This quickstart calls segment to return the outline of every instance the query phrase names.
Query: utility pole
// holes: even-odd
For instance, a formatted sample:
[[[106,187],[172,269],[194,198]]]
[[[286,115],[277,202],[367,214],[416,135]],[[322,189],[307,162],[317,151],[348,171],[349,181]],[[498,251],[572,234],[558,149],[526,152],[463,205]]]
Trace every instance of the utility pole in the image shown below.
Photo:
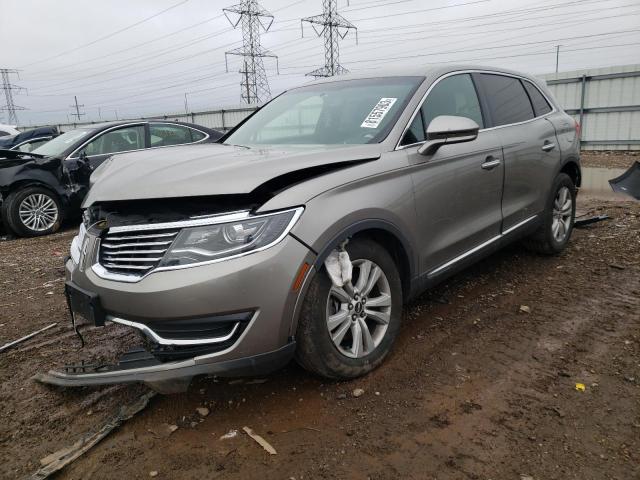
[[[241,87],[241,100],[245,103],[250,105],[263,103],[271,98],[271,93],[263,62],[264,57],[275,58],[278,70],[277,56],[260,45],[260,31],[268,32],[273,22],[273,16],[259,4],[257,0],[242,0],[239,4],[223,9],[223,13],[234,29],[241,25],[243,40],[243,46],[226,52],[225,57],[226,68],[228,73],[227,55],[243,56],[243,69],[238,72],[242,74]]]
[[[8,124],[18,124],[18,120],[16,110],[25,110],[25,108],[17,105],[15,105],[13,98],[13,91],[20,91],[25,90],[24,88],[11,83],[9,77],[10,74],[18,74],[18,71],[14,69],[0,69],[0,75],[2,79],[2,87],[4,91],[6,102],[4,106],[0,107],[0,111],[8,111]]]
[[[185,92],[184,95],[184,102],[185,114],[187,114],[189,113],[188,108],[188,102],[187,98],[188,92]]]
[[[74,96],[75,104],[70,106],[71,108],[75,108],[76,112],[77,113],[72,113],[71,115],[76,117],[78,122],[80,121],[80,117],[85,115],[85,112],[81,113],[80,111],[80,107],[84,107],[84,105],[79,105],[78,103],[77,96]]]
[[[339,40],[344,39],[351,29],[356,30],[356,43],[357,41],[357,29],[354,25],[339,14],[337,10],[337,0],[323,0],[323,14],[304,18],[301,21],[302,36],[304,36],[303,26],[305,22],[310,23],[318,36],[324,36],[324,41],[325,61],[324,66],[317,69],[306,74],[309,76],[320,77],[329,77],[346,73],[349,71],[339,64]]]
[[[560,46],[562,45],[557,45],[556,48],[556,63],[555,72],[558,73],[559,67],[559,56]]]

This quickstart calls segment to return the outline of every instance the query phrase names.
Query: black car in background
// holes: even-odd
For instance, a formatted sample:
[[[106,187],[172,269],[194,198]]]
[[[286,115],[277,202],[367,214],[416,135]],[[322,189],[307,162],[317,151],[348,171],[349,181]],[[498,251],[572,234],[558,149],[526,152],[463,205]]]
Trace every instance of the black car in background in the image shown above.
[[[30,152],[57,136],[59,133],[57,127],[41,127],[38,128],[19,133],[19,134],[0,137],[0,150],[17,150],[23,152]]]
[[[91,172],[110,156],[117,153],[195,143],[215,142],[222,136],[221,132],[197,125],[179,122],[152,121],[122,121],[84,126],[64,133],[28,153],[17,150],[0,149],[0,212],[5,228],[19,236],[38,236],[56,232],[64,218],[78,211],[82,201],[88,190]]]
[[[0,137],[0,150],[17,150],[23,152],[30,152],[59,135],[58,129],[55,127],[41,127],[29,130],[28,130],[15,135],[9,135]]]

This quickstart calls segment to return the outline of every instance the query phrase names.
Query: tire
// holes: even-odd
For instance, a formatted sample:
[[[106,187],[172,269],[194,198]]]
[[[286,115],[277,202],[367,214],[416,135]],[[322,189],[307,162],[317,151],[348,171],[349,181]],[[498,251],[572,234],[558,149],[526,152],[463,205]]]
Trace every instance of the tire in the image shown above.
[[[6,227],[18,236],[27,237],[32,237],[50,234],[55,232],[60,228],[62,216],[61,203],[57,195],[44,187],[33,186],[17,190],[9,194],[2,206],[2,219]],[[31,218],[27,216],[29,208],[37,213]]]
[[[555,179],[543,216],[543,220],[542,224],[535,233],[525,240],[525,246],[530,250],[537,253],[545,255],[556,255],[562,252],[568,243],[573,229],[575,219],[576,199],[576,191],[574,183],[567,174],[560,173]],[[558,209],[562,200],[561,196],[564,191],[566,195],[565,203],[570,200],[571,204],[563,209]],[[556,224],[558,226],[560,235],[556,233]]]
[[[297,346],[295,359],[308,371],[329,379],[350,379],[365,375],[380,365],[390,351],[398,333],[401,321],[402,301],[402,287],[398,270],[391,256],[382,246],[368,239],[354,239],[349,242],[346,248],[353,265],[354,287],[359,287],[358,279],[367,268],[367,262],[371,262],[369,272],[374,272],[376,265],[383,273],[369,292],[371,299],[359,297],[360,307],[352,296],[351,309],[347,308],[349,304],[343,296],[350,297],[342,288],[340,293],[341,301],[336,294],[330,279],[324,267],[320,269],[311,282],[303,303],[296,335]],[[330,314],[336,313],[333,318],[338,319],[344,314],[346,308],[346,320],[334,324],[330,334],[328,322]],[[362,333],[361,351],[354,348],[360,342],[354,342],[354,331],[359,329]],[[339,345],[335,343],[331,335],[339,338],[338,332],[342,329],[346,331]],[[371,334],[368,338],[363,328],[363,323]],[[355,313],[364,310],[364,318]],[[388,318],[388,323],[383,323],[384,318]]]

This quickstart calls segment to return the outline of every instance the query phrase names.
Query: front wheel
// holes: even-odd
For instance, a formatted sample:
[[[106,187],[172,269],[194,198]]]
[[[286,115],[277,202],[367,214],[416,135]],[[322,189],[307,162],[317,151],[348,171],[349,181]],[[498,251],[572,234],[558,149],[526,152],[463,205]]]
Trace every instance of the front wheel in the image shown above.
[[[378,366],[390,351],[399,330],[402,306],[402,293],[401,282],[397,267],[388,252],[378,244],[368,239],[354,239],[346,246],[353,268],[352,289],[334,287],[324,267],[319,270],[312,281],[304,299],[296,336],[297,345],[296,358],[303,367],[312,372],[331,379],[349,379],[364,375]]]
[[[18,236],[29,237],[45,235],[57,231],[61,223],[61,206],[58,197],[46,188],[38,187],[27,187],[10,194],[3,205],[2,214],[4,224]]]
[[[556,178],[544,212],[542,225],[532,236],[525,241],[525,245],[531,250],[546,255],[553,255],[562,252],[568,243],[574,226],[576,203],[576,189],[570,177],[561,172]]]

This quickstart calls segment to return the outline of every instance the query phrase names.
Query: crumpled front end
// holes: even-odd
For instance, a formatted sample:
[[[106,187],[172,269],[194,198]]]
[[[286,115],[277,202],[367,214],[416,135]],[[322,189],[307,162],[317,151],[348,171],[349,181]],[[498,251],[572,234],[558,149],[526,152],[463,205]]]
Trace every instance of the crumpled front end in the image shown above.
[[[307,275],[316,255],[288,232],[302,214],[302,208],[271,214],[259,215],[243,212],[159,223],[124,222],[126,226],[110,227],[104,219],[81,231],[72,243],[71,256],[66,263],[66,291],[71,316],[81,335],[84,323],[110,329],[117,325],[135,330],[140,334],[141,344],[125,352],[117,362],[107,365],[82,363],[36,376],[38,381],[61,386],[99,385],[117,383],[142,382],[163,393],[185,390],[193,376],[204,374],[223,376],[263,375],[283,366],[293,357],[295,346],[292,336],[292,324],[302,284],[297,278],[302,270]],[[264,240],[265,244],[255,243],[258,248],[248,248],[241,236],[249,233]],[[238,239],[243,241],[232,251],[220,244],[226,238],[231,242]]]

